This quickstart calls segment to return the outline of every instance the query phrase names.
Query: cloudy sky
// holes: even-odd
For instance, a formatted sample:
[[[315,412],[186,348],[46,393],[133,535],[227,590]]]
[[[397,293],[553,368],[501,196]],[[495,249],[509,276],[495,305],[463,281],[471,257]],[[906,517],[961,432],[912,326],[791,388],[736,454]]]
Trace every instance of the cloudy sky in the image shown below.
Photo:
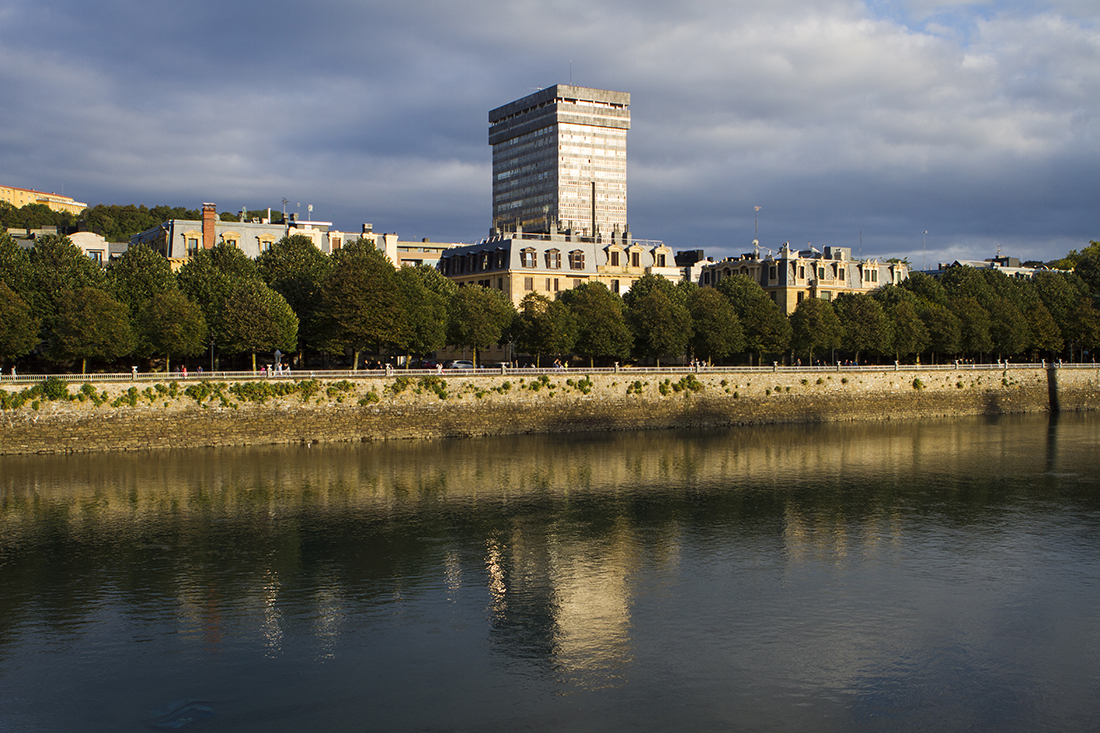
[[[491,150],[487,143],[487,110],[558,82],[631,92],[632,128],[628,136],[629,218],[634,235],[722,257],[749,249],[758,205],[761,246],[849,246],[866,256],[908,256],[913,264],[1008,254],[1045,261],[1100,238],[1100,9],[1094,0],[1017,1],[855,0],[524,0],[492,1],[267,0],[0,0],[0,183],[63,193],[89,203],[197,205],[214,200],[221,211],[284,205],[353,232],[364,222],[407,239],[473,242],[486,235],[490,224]]]

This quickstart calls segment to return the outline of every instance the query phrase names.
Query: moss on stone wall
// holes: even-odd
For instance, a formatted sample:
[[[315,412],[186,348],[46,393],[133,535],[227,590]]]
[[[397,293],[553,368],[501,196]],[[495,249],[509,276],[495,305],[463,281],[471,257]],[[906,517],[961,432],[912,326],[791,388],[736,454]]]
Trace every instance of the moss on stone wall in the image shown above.
[[[119,383],[70,385],[58,380],[0,392],[0,454],[422,438],[550,432],[625,430],[815,421],[866,420],[1045,411],[1049,409],[1048,372],[1040,369],[915,371],[886,369],[843,373],[774,372],[601,374],[567,373],[529,375],[376,377],[335,381],[308,380],[178,381],[149,384]],[[1062,410],[1096,409],[1100,404],[1100,370],[1064,368],[1057,373],[1057,393]]]

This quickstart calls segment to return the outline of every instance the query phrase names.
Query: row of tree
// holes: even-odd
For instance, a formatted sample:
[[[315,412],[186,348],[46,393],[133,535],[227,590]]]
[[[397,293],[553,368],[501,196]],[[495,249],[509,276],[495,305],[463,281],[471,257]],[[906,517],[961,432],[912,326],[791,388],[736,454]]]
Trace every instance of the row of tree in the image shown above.
[[[939,280],[916,273],[900,286],[888,285],[867,294],[844,294],[832,301],[806,298],[788,318],[757,283],[739,275],[725,279],[712,289],[645,275],[622,298],[595,281],[564,292],[554,301],[539,293],[527,294],[517,311],[501,292],[475,286],[459,287],[429,266],[396,269],[371,243],[360,240],[326,256],[304,236],[287,236],[254,261],[234,247],[222,245],[200,252],[174,274],[166,259],[143,246],[131,248],[104,271],[64,237],[41,236],[29,252],[0,234],[0,360],[33,353],[57,363],[111,362],[124,357],[177,359],[215,349],[223,356],[252,357],[277,350],[359,361],[362,353],[427,355],[449,345],[477,350],[499,343],[513,343],[517,353],[542,358],[578,356],[590,363],[636,358],[657,361],[692,357],[708,361],[783,359],[931,359],[1064,355],[1072,359],[1100,346],[1100,318],[1094,296],[1100,289],[1100,244],[1074,255],[1077,273],[1043,273],[1034,279],[1011,279],[997,271],[955,267]]]

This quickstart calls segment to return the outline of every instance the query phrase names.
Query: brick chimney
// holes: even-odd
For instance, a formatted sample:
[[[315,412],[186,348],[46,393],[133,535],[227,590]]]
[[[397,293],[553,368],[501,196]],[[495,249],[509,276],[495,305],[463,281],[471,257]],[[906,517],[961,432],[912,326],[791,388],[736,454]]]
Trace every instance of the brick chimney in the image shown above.
[[[202,208],[202,217],[203,245],[204,249],[209,250],[214,246],[215,240],[215,228],[218,218],[215,203],[203,203]]]

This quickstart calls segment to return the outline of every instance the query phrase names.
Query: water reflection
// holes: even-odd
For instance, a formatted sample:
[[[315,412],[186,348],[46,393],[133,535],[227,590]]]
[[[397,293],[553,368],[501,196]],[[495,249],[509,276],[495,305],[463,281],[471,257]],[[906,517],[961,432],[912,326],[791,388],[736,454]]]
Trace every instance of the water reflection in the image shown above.
[[[26,682],[0,675],[0,697],[32,694],[46,667],[91,645],[135,676],[168,659],[185,659],[198,688],[206,675],[236,689],[241,670],[276,689],[294,669],[329,669],[305,689],[352,722],[362,704],[348,686],[370,682],[409,711],[379,710],[394,725],[432,725],[432,708],[464,709],[472,729],[487,713],[461,700],[487,700],[502,693],[529,699],[535,690],[574,691],[618,701],[616,721],[661,727],[661,716],[689,711],[696,726],[777,722],[800,728],[799,713],[758,710],[760,698],[833,721],[816,729],[867,728],[860,716],[925,720],[905,701],[929,702],[909,685],[923,682],[960,721],[987,722],[992,712],[967,695],[945,696],[946,686],[974,677],[981,692],[1019,712],[1004,682],[1043,654],[1026,644],[1005,670],[994,628],[1034,633],[1023,619],[1051,616],[1042,596],[1068,597],[1050,569],[1073,563],[1061,580],[1090,581],[1089,599],[1096,595],[1097,497],[1096,416],[1072,415],[1047,422],[1037,417],[586,436],[540,436],[471,441],[0,459],[0,661],[24,674]],[[1058,611],[1095,630],[1096,614],[1074,601]],[[433,679],[434,703],[419,705],[414,680]],[[1097,681],[1097,670],[1075,654],[1065,660],[1088,680]],[[156,709],[168,693],[150,680],[147,709]],[[656,699],[675,688],[678,702],[658,712]],[[1002,567],[1036,557],[1041,570]],[[1045,642],[1066,650],[1065,637],[1040,633]],[[1100,651],[1094,631],[1079,643]],[[287,730],[309,720],[287,715]],[[740,700],[735,711],[718,699]]]

